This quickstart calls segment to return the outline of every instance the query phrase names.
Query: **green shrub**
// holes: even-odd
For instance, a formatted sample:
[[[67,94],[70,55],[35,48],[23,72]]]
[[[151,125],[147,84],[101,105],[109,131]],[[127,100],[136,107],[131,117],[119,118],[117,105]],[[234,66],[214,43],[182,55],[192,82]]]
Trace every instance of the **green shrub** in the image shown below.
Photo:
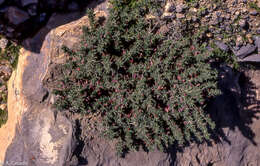
[[[8,115],[6,110],[4,110],[0,109],[0,127],[1,129],[2,125],[6,123]]]
[[[118,1],[110,11],[109,17],[104,25],[100,25],[96,20],[92,10],[88,12],[91,22],[91,27],[85,27],[82,42],[82,49],[78,51],[74,51],[65,47],[64,50],[69,56],[69,61],[61,67],[64,75],[55,89],[54,93],[58,96],[55,106],[60,110],[68,110],[75,113],[90,114],[100,114],[102,118],[103,131],[104,135],[108,138],[117,140],[117,149],[120,155],[126,150],[137,150],[141,147],[145,150],[151,151],[157,148],[164,150],[172,144],[177,143],[182,144],[191,141],[202,141],[206,139],[210,139],[209,130],[214,128],[214,124],[204,110],[207,100],[219,93],[216,86],[217,80],[217,72],[210,67],[210,60],[213,55],[202,46],[193,43],[191,39],[185,39],[181,41],[173,41],[153,30],[153,23],[145,20],[145,16],[149,11],[149,7],[143,4],[133,9],[126,5],[120,10],[116,10],[121,6],[123,2]]]

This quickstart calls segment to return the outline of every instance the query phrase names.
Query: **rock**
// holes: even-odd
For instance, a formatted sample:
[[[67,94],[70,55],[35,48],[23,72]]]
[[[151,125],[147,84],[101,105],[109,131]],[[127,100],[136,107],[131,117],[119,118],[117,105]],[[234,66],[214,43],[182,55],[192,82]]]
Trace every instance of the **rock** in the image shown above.
[[[176,6],[176,12],[178,13],[182,13],[184,9],[184,8],[183,4],[180,4]]]
[[[168,1],[166,4],[165,8],[165,12],[169,12],[170,13],[174,11],[175,10],[175,6],[173,5],[174,4]]]
[[[7,106],[6,104],[0,104],[0,110],[6,110]]]
[[[71,11],[75,11],[79,10],[79,5],[75,2],[71,2],[68,6],[68,10]]]
[[[249,34],[249,32],[246,36],[246,37],[250,44],[254,44],[252,43],[254,42],[252,38],[252,34]]]
[[[4,3],[6,1],[4,0],[0,0],[0,5]]]
[[[209,32],[210,33],[206,33],[206,35],[208,38],[212,38],[213,36],[213,34]]]
[[[239,26],[244,29],[246,29],[248,26],[248,22],[246,20],[242,19],[239,21]]]
[[[12,70],[9,66],[5,65],[0,65],[0,76],[2,73],[7,77],[9,77],[11,74]]]
[[[37,14],[37,5],[36,4],[32,4],[27,7],[27,11],[30,16],[36,16]]]
[[[21,3],[23,7],[31,4],[37,4],[38,2],[38,0],[21,0]]]
[[[251,44],[247,44],[247,45],[242,47],[237,51],[234,52],[235,55],[240,58],[244,58],[252,53],[256,50],[256,46],[255,46]]]
[[[176,16],[178,19],[182,19],[185,18],[185,15],[180,13],[177,13]]]
[[[0,48],[3,50],[5,50],[6,46],[7,48],[8,40],[5,38],[1,38],[0,41]]]
[[[9,7],[6,13],[6,16],[8,20],[11,24],[16,25],[16,26],[24,22],[29,19],[29,15],[25,12],[23,10],[19,9],[16,7]]]
[[[255,10],[251,10],[253,11],[250,11],[250,15],[257,16],[258,14],[259,13]]]
[[[255,38],[254,36],[254,42],[255,46],[258,48],[258,52],[260,55],[260,36],[256,36]]]
[[[162,18],[165,20],[170,20],[176,18],[176,15],[174,13],[166,12],[164,14],[163,12]]]
[[[258,62],[259,64],[260,60],[260,54],[254,54],[249,56],[248,56],[243,59],[238,59],[239,62]]]
[[[236,46],[239,47],[243,45],[243,37],[239,35],[238,35],[236,39]]]
[[[219,49],[220,48],[222,50],[227,52],[228,50],[229,52],[229,48],[228,45],[227,45],[224,43],[220,41],[216,41],[215,43]]]
[[[260,28],[259,28],[256,30],[257,34],[260,34]]]

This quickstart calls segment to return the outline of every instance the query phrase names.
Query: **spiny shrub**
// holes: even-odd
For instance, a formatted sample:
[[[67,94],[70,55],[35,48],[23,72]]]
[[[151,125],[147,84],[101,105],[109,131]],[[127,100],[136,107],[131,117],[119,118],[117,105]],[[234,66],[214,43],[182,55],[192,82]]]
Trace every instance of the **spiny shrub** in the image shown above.
[[[89,27],[84,27],[84,33],[81,44],[82,48],[78,51],[74,51],[65,47],[64,50],[69,56],[69,60],[61,68],[64,75],[54,92],[58,96],[55,105],[60,110],[68,110],[75,113],[91,114],[98,113],[102,116],[103,133],[106,137],[117,140],[117,149],[120,155],[126,150],[137,150],[141,147],[145,150],[151,151],[157,148],[164,151],[170,145],[176,143],[182,144],[191,141],[201,141],[206,139],[210,139],[209,129],[214,128],[214,124],[204,110],[207,99],[211,98],[219,93],[216,86],[217,78],[217,72],[210,67],[210,63],[211,53],[206,50],[203,46],[199,46],[190,39],[185,39],[181,41],[175,41],[169,40],[167,36],[163,36],[154,30],[153,23],[146,20],[145,16],[149,11],[148,4],[141,1],[135,4],[138,7],[133,8],[127,5],[122,1],[116,1],[110,10],[110,14],[103,26],[98,23],[92,10],[89,10],[88,15],[91,22]]]
[[[8,115],[6,110],[2,110],[0,107],[0,127],[1,129],[2,125],[6,123],[7,119],[7,117]]]

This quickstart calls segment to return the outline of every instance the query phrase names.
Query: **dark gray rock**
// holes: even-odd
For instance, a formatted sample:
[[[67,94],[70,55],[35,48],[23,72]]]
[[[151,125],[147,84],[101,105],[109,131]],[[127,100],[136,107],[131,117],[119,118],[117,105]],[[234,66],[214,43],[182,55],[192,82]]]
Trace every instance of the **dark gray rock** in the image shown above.
[[[79,5],[75,2],[71,2],[68,6],[68,10],[72,11],[76,11],[79,10]]]
[[[4,3],[6,1],[4,0],[0,0],[0,5]]]
[[[18,25],[24,22],[29,19],[29,15],[24,11],[16,7],[8,7],[7,11],[6,12],[6,18],[8,19],[9,23],[10,23],[17,26]]]
[[[227,52],[228,50],[229,52],[229,48],[228,45],[227,45],[224,43],[220,41],[216,41],[215,43],[219,49],[220,48],[222,50]]]
[[[242,58],[244,58],[252,53],[256,50],[256,46],[255,46],[251,44],[247,44],[246,46],[242,46],[238,51],[234,51],[234,53],[237,57]]]
[[[248,56],[243,59],[238,59],[239,62],[260,62],[260,54],[254,54],[249,56]]]
[[[38,0],[21,0],[21,4],[23,7],[28,5],[31,4],[37,4],[38,2]]]
[[[256,30],[257,34],[259,34],[260,36],[260,27]]]
[[[30,16],[36,16],[37,14],[37,5],[36,4],[32,4],[27,7],[27,11]]]
[[[245,19],[241,19],[239,22],[239,26],[244,29],[246,29],[248,25],[248,23]]]
[[[254,10],[250,12],[250,16],[251,15],[255,16],[258,15],[258,12],[255,10]]]
[[[180,4],[176,6],[176,12],[179,13],[183,12],[184,8],[183,4]]]
[[[5,49],[8,43],[8,40],[6,38],[2,38],[1,40],[0,38],[0,47],[3,51]]]
[[[255,38],[254,36],[254,43],[257,48],[258,48],[258,52],[260,52],[260,36],[256,36]]]

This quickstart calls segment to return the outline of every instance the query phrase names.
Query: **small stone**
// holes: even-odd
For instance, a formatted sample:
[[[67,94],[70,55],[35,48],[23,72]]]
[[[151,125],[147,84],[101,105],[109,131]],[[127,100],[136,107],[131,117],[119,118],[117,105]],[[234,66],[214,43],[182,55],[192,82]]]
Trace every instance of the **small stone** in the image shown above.
[[[11,8],[10,6],[6,12],[6,16],[8,20],[11,24],[18,25],[24,22],[29,19],[29,15],[25,12],[22,10],[12,6]]]
[[[5,50],[6,46],[7,48],[8,40],[4,38],[3,38],[1,39],[0,40],[0,48],[3,50]]]
[[[256,10],[252,10],[251,12],[250,10],[250,15],[254,16],[258,15],[258,12]]]
[[[192,20],[193,22],[197,22],[198,20],[199,19],[195,16],[192,16]]]
[[[205,35],[209,38],[212,38],[213,36],[213,34],[212,33],[208,33]]]
[[[31,4],[33,5],[29,5],[27,9],[28,14],[32,16],[36,16],[37,14],[37,5],[35,4]]]
[[[45,13],[41,13],[39,17],[39,22],[44,22],[46,19],[47,14]]]
[[[183,12],[183,4],[179,4],[181,5],[177,5],[176,8],[176,12],[179,13]]]
[[[239,26],[244,29],[247,28],[247,24],[248,24],[246,20],[242,19],[239,21]]]
[[[239,47],[243,45],[243,37],[239,35],[236,40],[236,46]]]
[[[4,0],[0,0],[0,5],[4,3],[6,1]]]
[[[12,72],[12,70],[9,66],[3,65],[1,66],[0,67],[0,74],[2,74],[6,77],[10,77],[10,76]]]
[[[228,50],[229,52],[229,48],[228,45],[227,45],[224,43],[220,41],[216,41],[215,43],[219,49],[220,48],[222,50],[227,52]]]
[[[1,104],[0,107],[0,109],[5,111],[7,107],[7,105],[5,104]]]
[[[227,14],[224,16],[226,20],[230,20],[231,16],[230,14]]]
[[[173,13],[165,12],[164,14],[163,12],[162,18],[165,20],[170,20],[176,18],[176,15]]]
[[[184,14],[177,13],[176,16],[178,19],[182,19],[186,17],[185,16]]]
[[[253,44],[254,40],[253,42],[252,35],[251,34],[247,34],[246,37],[249,42],[249,43]]]
[[[172,3],[168,1],[165,7],[165,12],[170,12],[170,13],[174,11],[175,9],[175,7]]]
[[[256,36],[255,38],[254,36],[254,42],[255,46],[258,48],[258,52],[260,55],[260,36]]]
[[[244,58],[252,53],[256,50],[256,46],[255,46],[251,44],[247,44],[247,45],[242,47],[237,51],[235,53],[236,56],[243,59]]]
[[[237,51],[241,48],[237,46],[233,47],[234,52],[235,51]]]
[[[37,4],[38,2],[38,0],[21,0],[21,5],[24,7],[30,4]]]
[[[197,13],[198,9],[196,8],[190,8],[189,11],[193,13]]]
[[[251,55],[247,57],[246,57],[243,59],[238,59],[238,61],[243,62],[260,62],[260,54],[255,54]]]
[[[236,16],[240,15],[240,11],[236,11],[235,14]]]
[[[75,2],[71,2],[68,6],[68,10],[72,11],[76,11],[79,10],[79,5]]]
[[[260,34],[260,29],[259,27],[256,31],[257,34]]]

